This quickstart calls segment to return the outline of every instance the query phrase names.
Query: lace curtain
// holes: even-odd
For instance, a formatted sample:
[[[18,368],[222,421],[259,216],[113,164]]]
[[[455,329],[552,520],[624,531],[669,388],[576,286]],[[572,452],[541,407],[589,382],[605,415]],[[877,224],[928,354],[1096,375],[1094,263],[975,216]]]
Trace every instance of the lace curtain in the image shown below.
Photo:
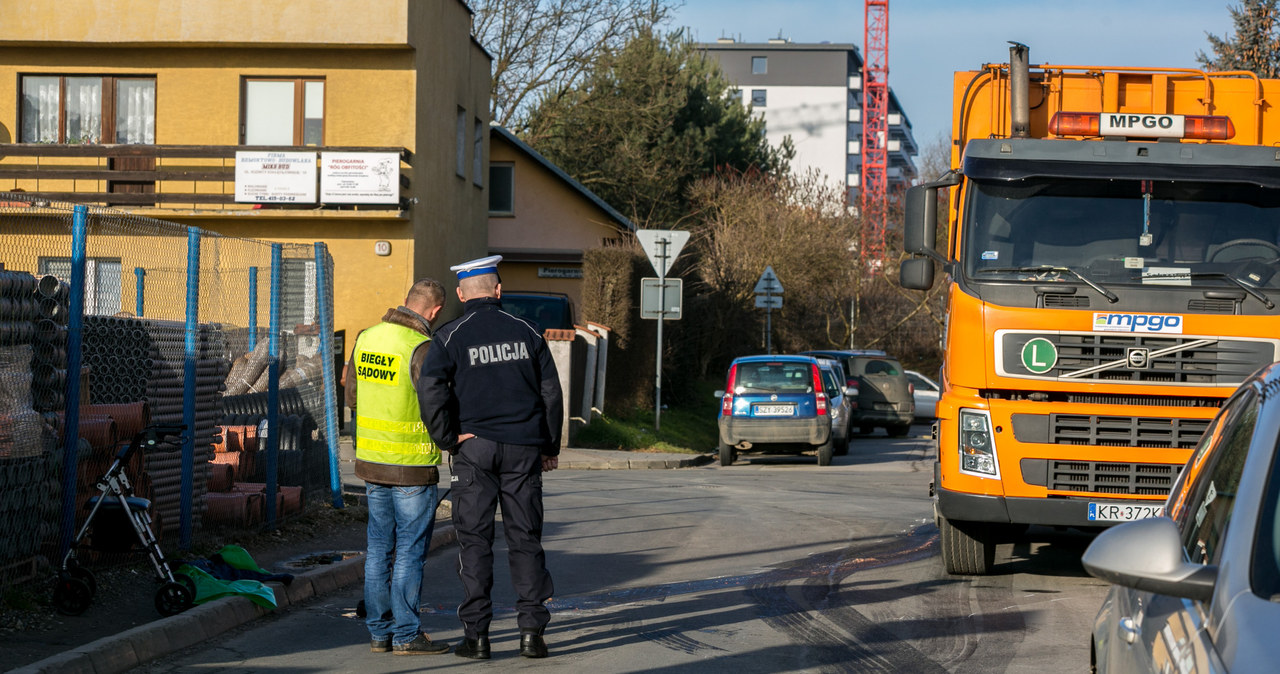
[[[155,144],[155,80],[128,80],[122,79],[116,81],[116,143],[127,144]]]
[[[66,92],[67,98],[65,106],[66,120],[66,132],[65,143],[70,144],[96,144],[102,142],[102,79],[97,77],[66,77]]]
[[[21,143],[55,143],[59,141],[59,104],[60,78],[56,77],[23,77],[22,104],[23,108],[21,136]]]
[[[155,81],[151,79],[119,79],[115,81],[116,114],[114,138],[103,138],[103,114],[104,80],[100,77],[27,76],[22,81],[22,108],[21,142],[40,143],[94,144],[105,142],[128,144],[155,144]],[[65,137],[60,137],[60,114],[65,121]],[[65,82],[66,101],[59,100]]]

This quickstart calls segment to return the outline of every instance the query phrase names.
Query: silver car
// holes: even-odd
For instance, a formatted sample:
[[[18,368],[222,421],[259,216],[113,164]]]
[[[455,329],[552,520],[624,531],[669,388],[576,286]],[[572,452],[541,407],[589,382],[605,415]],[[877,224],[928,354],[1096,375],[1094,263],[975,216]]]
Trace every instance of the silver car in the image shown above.
[[[1089,574],[1114,583],[1094,624],[1091,658],[1095,672],[1259,672],[1280,670],[1280,519],[1276,518],[1280,496],[1280,453],[1280,366],[1278,362],[1254,374],[1223,406],[1203,436],[1165,502],[1164,515],[1117,525],[1097,536],[1081,559]]]
[[[940,397],[941,387],[936,381],[914,370],[906,370],[905,373],[913,387],[912,393],[915,404],[915,419],[919,421],[933,420],[936,416],[936,406]]]

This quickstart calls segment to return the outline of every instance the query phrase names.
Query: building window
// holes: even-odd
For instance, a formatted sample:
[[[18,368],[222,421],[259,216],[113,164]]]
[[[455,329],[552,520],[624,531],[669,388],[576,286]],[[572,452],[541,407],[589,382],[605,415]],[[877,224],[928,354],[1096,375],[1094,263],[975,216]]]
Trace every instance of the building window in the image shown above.
[[[510,163],[490,163],[489,171],[489,216],[514,216],[514,165]]]
[[[767,74],[767,56],[753,56],[751,62],[753,75],[760,75]]]
[[[21,77],[21,100],[20,143],[92,144],[103,143],[132,144],[155,144],[155,104],[156,82],[153,77],[31,75]]]
[[[766,90],[762,89],[753,89],[751,92],[751,105],[755,107],[766,107],[767,103],[767,97]]]
[[[243,85],[241,140],[244,145],[323,146],[325,84],[323,79],[287,78],[245,78]]]
[[[86,260],[84,313],[88,315],[114,315],[122,309],[122,267],[121,260],[117,258],[90,258]],[[71,270],[71,259],[59,257],[42,257],[37,261],[40,275],[52,275],[64,281],[70,282]]]
[[[465,179],[466,173],[466,150],[467,114],[464,108],[458,106],[456,120],[456,175]]]
[[[473,159],[472,176],[473,182],[476,187],[483,187],[483,161],[484,157],[483,150],[484,125],[481,119],[477,118],[474,120],[473,133],[473,140],[472,155]]]

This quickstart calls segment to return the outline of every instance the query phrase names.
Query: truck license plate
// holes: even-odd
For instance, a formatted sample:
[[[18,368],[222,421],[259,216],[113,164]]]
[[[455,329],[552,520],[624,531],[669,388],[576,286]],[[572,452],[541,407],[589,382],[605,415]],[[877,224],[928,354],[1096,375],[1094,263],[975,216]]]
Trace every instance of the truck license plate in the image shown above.
[[[1158,516],[1162,513],[1164,505],[1097,503],[1090,502],[1088,506],[1088,521],[1127,522]]]
[[[754,406],[754,416],[792,416],[794,412],[794,405],[788,404],[759,404]]]

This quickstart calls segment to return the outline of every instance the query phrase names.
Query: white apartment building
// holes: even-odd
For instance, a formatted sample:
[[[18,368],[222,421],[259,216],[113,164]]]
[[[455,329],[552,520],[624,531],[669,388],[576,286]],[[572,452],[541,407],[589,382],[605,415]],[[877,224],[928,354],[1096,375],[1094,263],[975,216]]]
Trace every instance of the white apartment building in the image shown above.
[[[831,180],[842,181],[852,202],[857,199],[861,168],[862,98],[862,59],[857,47],[851,44],[803,44],[773,38],[764,43],[746,43],[723,37],[714,43],[700,43],[697,47],[718,61],[725,76],[739,88],[744,102],[765,119],[767,139],[776,146],[789,135],[797,153],[791,165],[797,174],[814,168]],[[919,151],[909,122],[890,86],[889,103],[889,194],[911,185],[918,176],[914,158]]]

